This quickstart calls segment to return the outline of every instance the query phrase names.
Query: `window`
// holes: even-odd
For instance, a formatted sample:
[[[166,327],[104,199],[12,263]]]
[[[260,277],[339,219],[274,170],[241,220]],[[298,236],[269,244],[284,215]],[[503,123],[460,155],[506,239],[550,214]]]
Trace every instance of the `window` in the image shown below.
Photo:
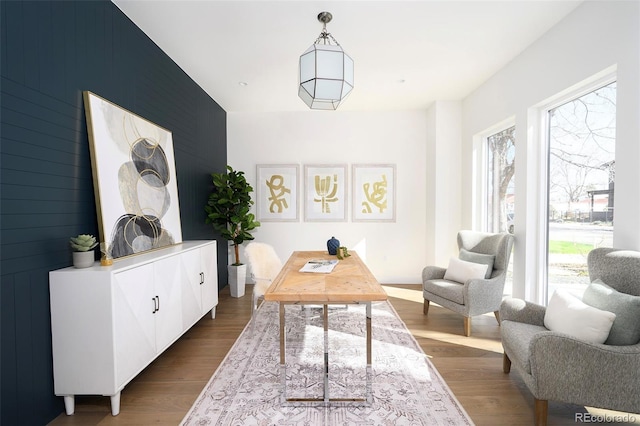
[[[487,176],[486,180],[487,184],[486,215],[487,221],[485,229],[489,232],[514,232],[514,185],[515,163],[515,125],[492,135],[487,138]],[[512,294],[512,269],[513,257],[511,257],[505,285],[505,294]]]
[[[513,233],[514,199],[515,147],[514,126],[487,137],[488,150],[487,179],[487,222],[486,229],[490,232],[509,232]]]
[[[616,83],[614,82],[563,104],[548,111],[548,183],[547,260],[547,301],[556,288],[563,287],[580,296],[588,282],[587,253],[595,247],[612,247],[614,207],[616,91]]]

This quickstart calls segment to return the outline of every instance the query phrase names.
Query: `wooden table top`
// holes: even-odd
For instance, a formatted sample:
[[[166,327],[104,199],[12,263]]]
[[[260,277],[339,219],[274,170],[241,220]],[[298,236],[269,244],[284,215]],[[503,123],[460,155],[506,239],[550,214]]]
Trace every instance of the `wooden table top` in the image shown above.
[[[264,295],[265,300],[282,302],[321,303],[348,303],[387,300],[387,294],[367,267],[355,252],[350,252],[351,256],[339,261],[331,273],[321,273],[299,272],[306,262],[313,259],[319,259],[336,260],[336,256],[330,255],[325,251],[296,251],[291,256]]]

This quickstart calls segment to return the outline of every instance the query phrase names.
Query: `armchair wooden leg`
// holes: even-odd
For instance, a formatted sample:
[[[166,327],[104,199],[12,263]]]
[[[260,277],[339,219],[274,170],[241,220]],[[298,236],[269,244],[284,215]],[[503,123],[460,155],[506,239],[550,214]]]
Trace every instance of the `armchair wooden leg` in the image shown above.
[[[499,311],[494,311],[494,314],[496,319],[498,323],[499,326],[501,322],[500,318],[500,314]]]
[[[424,301],[423,310],[423,314],[426,315],[428,314],[429,309],[430,305],[430,301],[426,299]]]
[[[511,361],[505,352],[504,354],[503,352],[503,372],[508,374],[510,372],[511,366]]]
[[[540,400],[536,398],[535,403],[534,422],[536,426],[547,426],[548,408],[548,400]]]
[[[467,338],[468,337],[471,335],[471,317],[464,317],[464,334]]]

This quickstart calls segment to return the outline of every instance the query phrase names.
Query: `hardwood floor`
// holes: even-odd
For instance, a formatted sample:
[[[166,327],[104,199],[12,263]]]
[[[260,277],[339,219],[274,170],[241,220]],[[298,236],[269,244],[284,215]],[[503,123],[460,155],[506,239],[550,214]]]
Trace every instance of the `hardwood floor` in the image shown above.
[[[419,285],[386,285],[392,304],[476,425],[520,425],[533,424],[533,398],[516,372],[505,375],[502,371],[502,350],[498,325],[493,313],[473,318],[471,337],[463,337],[463,318],[433,303],[426,318],[422,312],[422,293]],[[109,397],[76,397],[76,408],[74,416],[62,414],[52,421],[49,425],[178,425],[250,319],[251,286],[247,286],[247,295],[241,298],[232,298],[227,287],[221,291],[215,321],[207,315],[123,389],[121,399],[121,413],[115,417],[110,415]],[[549,402],[549,425],[576,425],[575,413],[587,413],[585,407]],[[600,414],[607,411],[590,409],[591,414]],[[640,422],[640,414],[635,418]]]

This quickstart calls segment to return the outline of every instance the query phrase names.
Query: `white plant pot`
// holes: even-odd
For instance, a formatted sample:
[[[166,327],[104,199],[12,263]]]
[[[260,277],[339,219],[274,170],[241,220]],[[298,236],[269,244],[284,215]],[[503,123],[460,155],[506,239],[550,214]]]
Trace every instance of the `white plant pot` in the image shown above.
[[[73,266],[76,268],[85,268],[89,267],[93,265],[95,260],[95,254],[93,250],[82,252],[72,252],[73,260]]]
[[[228,283],[230,287],[230,292],[232,297],[240,297],[244,296],[245,292],[247,266],[243,264],[244,265],[233,266],[235,265],[228,265]]]

